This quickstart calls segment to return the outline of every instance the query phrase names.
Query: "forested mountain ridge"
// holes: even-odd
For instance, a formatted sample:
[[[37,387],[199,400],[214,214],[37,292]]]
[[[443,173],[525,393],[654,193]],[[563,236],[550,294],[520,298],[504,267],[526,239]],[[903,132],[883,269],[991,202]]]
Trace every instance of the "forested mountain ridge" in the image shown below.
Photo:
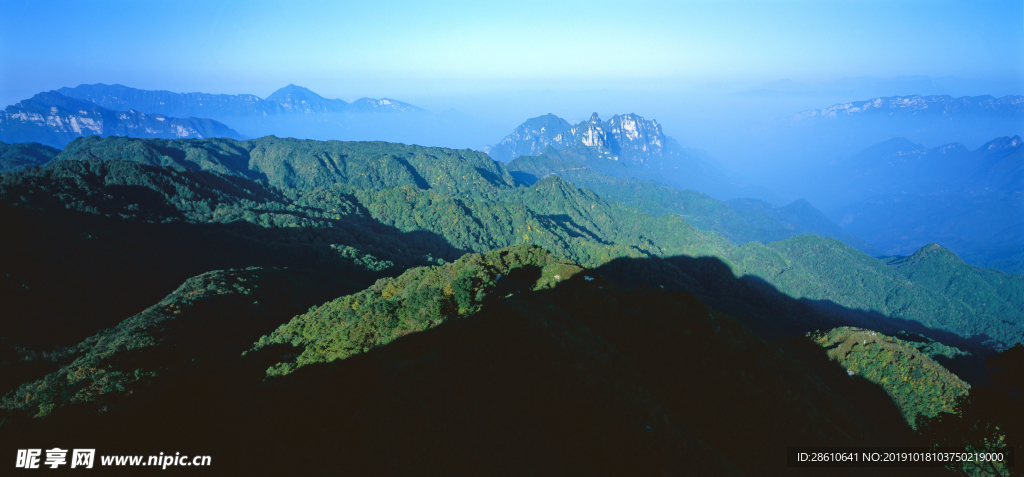
[[[953,413],[958,399],[968,394],[969,385],[909,343],[897,338],[886,336],[870,330],[844,327],[812,334],[814,341],[828,350],[828,356],[843,365],[851,376],[860,375],[882,386],[898,406],[909,425],[916,428],[918,417],[933,418],[941,412]]]
[[[0,172],[14,172],[28,167],[45,165],[51,161],[56,155],[60,153],[59,149],[37,143],[17,143],[11,144],[0,142]]]
[[[337,455],[361,473],[407,474],[428,468],[480,474],[497,466],[535,474],[558,470],[644,474],[761,475],[775,473],[784,445],[908,445],[913,434],[884,390],[866,380],[852,379],[803,334],[850,324],[893,334],[910,331],[981,354],[1021,341],[1021,282],[926,250],[908,261],[873,259],[834,239],[810,235],[738,246],[673,214],[655,217],[552,175],[524,182],[507,167],[478,152],[383,143],[318,142],[269,137],[250,141],[85,138],[74,141],[51,165],[0,175],[0,287],[12,319],[0,342],[3,395],[0,440],[66,436],[141,455],[174,442],[190,442],[190,454],[208,453],[249,472],[315,467],[310,455]],[[252,449],[267,449],[267,441],[294,460],[253,459]],[[400,446],[386,470],[364,458]],[[141,432],[156,418],[183,414],[195,419],[168,419],[161,433]],[[96,437],[96,426],[115,426],[122,433]]]
[[[602,174],[581,162],[577,162],[550,148],[544,155],[518,157],[504,165],[518,181],[529,185],[549,175],[556,175],[582,188],[591,189],[604,198],[638,208],[655,217],[668,214],[675,214],[701,229],[716,232],[738,246],[751,240],[766,243],[802,234],[811,233],[837,238],[865,253],[879,255],[877,249],[861,240],[848,234],[805,201],[797,201],[785,207],[779,208],[755,199],[738,199],[727,202],[718,201],[702,193],[691,190],[683,190],[648,181]]]
[[[976,308],[988,308],[990,312],[1007,316],[1013,316],[1024,311],[1021,305],[1024,301],[1024,276],[1004,273],[996,270],[979,268],[969,265],[946,248],[938,244],[929,244],[909,256],[890,257],[885,261],[892,267],[899,271],[918,284],[926,286],[933,290],[941,290],[946,294],[960,299]]]
[[[329,363],[310,364],[264,381],[254,371],[300,341],[274,331],[285,342],[237,355],[240,338],[305,300],[295,294],[316,278],[291,271],[253,269],[212,272],[190,279],[156,305],[66,351],[76,358],[68,365],[3,397],[4,429],[31,438],[59,429],[73,439],[102,422],[133,430],[140,424],[139,413],[176,413],[188,408],[195,419],[166,422],[162,433],[139,433],[136,445],[158,445],[192,432],[191,443],[244,470],[268,465],[239,449],[263,449],[271,435],[277,448],[299,455],[313,455],[342,444],[342,455],[369,455],[381,442],[433,436],[394,458],[390,473],[429,468],[468,471],[507,466],[525,470],[560,469],[568,459],[574,469],[620,469],[642,474],[701,469],[702,474],[753,475],[771,472],[775,447],[756,444],[767,441],[836,445],[892,445],[908,442],[909,430],[899,424],[897,409],[868,384],[848,382],[838,368],[818,358],[813,372],[778,346],[762,341],[730,317],[707,308],[694,296],[648,289],[622,290],[594,273],[529,244],[465,257],[452,264],[412,269],[356,295],[311,308],[280,330],[297,328],[312,349],[326,350],[324,341],[389,333],[406,336],[384,347],[362,347]],[[424,318],[431,328],[407,334],[397,317]],[[437,461],[439,451],[466,448],[474,450]],[[379,307],[389,302],[409,309],[408,317]],[[123,440],[108,435],[97,444],[124,446]],[[361,470],[365,459],[354,459],[350,467]],[[288,428],[304,429],[304,434],[281,433]],[[312,422],[304,410],[319,409]],[[288,403],[303,402],[303,412]]]
[[[61,207],[93,207],[82,198],[114,204],[116,194],[89,192],[93,184],[104,184],[109,172],[80,170],[96,179],[56,180],[49,193],[38,197],[25,191],[41,189],[23,182],[33,177],[56,179],[63,173],[79,174],[74,157],[131,159],[136,161],[181,164],[198,170],[200,164],[232,174],[265,176],[270,185],[279,184],[278,199],[264,203],[219,205],[210,197],[187,207],[202,211],[197,222],[229,222],[238,219],[260,227],[294,226],[320,237],[317,242],[349,246],[382,260],[412,264],[429,256],[452,261],[468,251],[480,252],[522,243],[537,243],[558,255],[592,267],[619,258],[717,257],[732,277],[755,276],[792,297],[823,302],[815,308],[828,310],[827,301],[880,314],[845,318],[854,324],[891,332],[886,316],[916,322],[930,329],[948,331],[978,344],[988,339],[1006,346],[1020,340],[1021,316],[1000,316],[938,291],[913,286],[911,280],[887,266],[836,241],[804,235],[765,245],[751,242],[739,248],[714,233],[701,231],[674,215],[653,218],[637,210],[611,202],[553,176],[528,187],[518,187],[505,167],[480,153],[377,143],[351,143],[264,139],[239,142],[228,140],[170,141],[117,138],[85,138],[69,146],[52,168],[5,176],[4,200],[29,205],[61,190]],[[703,297],[726,301],[729,293],[700,285],[699,272],[683,268],[670,273],[687,277],[678,285]],[[382,230],[418,258],[408,262],[374,243]],[[178,208],[191,202],[171,195],[153,203],[154,207]],[[658,274],[641,278],[659,286]],[[241,188],[258,191],[263,185]]]
[[[0,115],[0,141],[10,142],[38,142],[49,146],[61,148],[76,138],[90,135],[107,136],[128,136],[150,138],[191,138],[220,137],[243,138],[240,134],[224,124],[214,120],[192,117],[181,118],[155,114],[148,114],[136,110],[118,111],[105,108],[90,102],[67,97],[52,91],[38,94],[32,98],[7,107]]]
[[[60,357],[50,357],[67,363],[57,371],[7,393],[0,402],[0,407],[8,411],[19,411],[35,417],[43,417],[56,408],[64,405],[89,404],[92,412],[102,412],[131,403],[130,393],[146,393],[155,381],[190,379],[188,375],[214,375],[230,381],[235,370],[227,369],[243,350],[266,329],[275,325],[281,316],[299,312],[309,303],[328,299],[338,284],[338,279],[306,270],[252,268],[212,271],[187,280],[159,302],[113,326],[59,351]]]
[[[481,152],[374,142],[311,141],[269,136],[255,140],[237,141],[218,139],[191,142],[171,141],[144,141],[131,138],[84,138],[69,144],[55,160],[106,160],[114,158],[164,166],[174,165],[195,170],[209,170],[238,176],[265,180],[276,187],[303,189],[332,186],[342,184],[361,189],[379,189],[404,185],[427,189],[436,189],[443,193],[465,197],[492,197],[498,189],[512,186],[515,179]]]

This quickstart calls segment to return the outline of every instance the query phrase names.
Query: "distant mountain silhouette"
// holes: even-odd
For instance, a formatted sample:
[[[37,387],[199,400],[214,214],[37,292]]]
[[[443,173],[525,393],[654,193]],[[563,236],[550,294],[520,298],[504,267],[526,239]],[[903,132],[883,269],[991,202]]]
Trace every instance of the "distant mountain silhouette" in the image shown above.
[[[132,109],[121,111],[111,110],[88,101],[67,97],[56,91],[37,94],[32,98],[7,107],[0,115],[0,141],[11,143],[36,142],[61,149],[74,138],[92,135],[105,136],[124,136],[150,138],[198,138],[215,137],[244,138],[238,132],[215,120],[190,117],[184,118],[172,117],[161,114],[149,114]]]

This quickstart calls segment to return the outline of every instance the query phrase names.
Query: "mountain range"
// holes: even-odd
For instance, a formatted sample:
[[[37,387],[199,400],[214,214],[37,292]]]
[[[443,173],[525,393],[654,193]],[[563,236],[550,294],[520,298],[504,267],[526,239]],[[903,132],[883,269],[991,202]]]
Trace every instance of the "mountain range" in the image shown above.
[[[996,98],[989,96],[963,97],[913,95],[909,96],[881,97],[867,100],[840,103],[818,109],[805,110],[749,130],[735,141],[735,153],[761,158],[765,166],[776,165],[778,170],[809,168],[849,157],[852,151],[858,151],[895,137],[903,137],[915,143],[939,145],[957,142],[974,149],[996,137],[1018,135],[1024,118],[1024,96],[1007,96]],[[785,188],[799,190],[803,176],[777,177],[770,166],[756,171]]]
[[[90,102],[67,97],[58,92],[39,93],[32,98],[7,107],[0,115],[0,141],[11,143],[25,143],[38,142],[49,146],[61,148],[74,138],[92,135],[161,138],[191,138],[220,137],[243,138],[239,133],[217,121],[192,117],[183,118],[171,117],[156,113],[145,113],[134,109],[122,110],[112,110]]]
[[[497,160],[509,161],[517,157],[557,152],[568,160],[582,164],[601,173],[613,176],[654,181],[682,189],[692,189],[721,198],[728,198],[758,193],[762,190],[740,186],[704,151],[682,147],[676,140],[664,134],[661,125],[655,120],[649,120],[632,113],[613,116],[603,121],[595,112],[589,120],[573,125],[551,114],[527,120],[494,146],[485,150]]]
[[[426,112],[421,108],[391,99],[380,99],[362,98],[350,103],[337,99],[327,99],[306,88],[290,84],[275,91],[265,99],[249,94],[236,95],[142,90],[121,85],[94,84],[60,88],[56,91],[69,97],[92,102],[106,108],[118,110],[130,109],[181,117],[231,118],[242,116],[263,116],[285,114],[300,114],[362,112]]]
[[[930,244],[905,257],[872,258],[835,239],[810,234],[738,245],[674,212],[653,216],[642,207],[619,203],[546,171],[564,151],[519,157],[507,165],[476,151],[385,143],[262,138],[150,139],[92,136],[75,139],[47,164],[0,175],[0,281],[6,325],[0,335],[0,446],[59,439],[89,442],[105,452],[144,455],[157,448],[215,457],[217,466],[242,473],[487,474],[498,469],[526,473],[783,475],[786,445],[854,446],[1020,445],[1007,377],[1024,366],[1024,277],[970,266],[940,244]],[[820,225],[820,216],[801,202],[780,209],[753,201],[724,205],[654,184],[580,169],[577,176],[614,191],[654,191],[681,204],[733,210],[730,221]],[[882,469],[876,475],[907,475],[907,469]],[[811,475],[835,475],[836,468],[809,469]],[[328,470],[317,457],[336,456]]]
[[[668,258],[680,254],[696,257],[718,257],[735,276],[751,275],[790,295],[831,302],[927,324],[930,329],[961,333],[961,340],[992,340],[1009,345],[1019,340],[1019,320],[1003,311],[980,319],[975,308],[932,293],[925,287],[911,287],[882,261],[869,257],[834,239],[805,235],[765,244],[750,242],[737,246],[715,233],[698,229],[676,214],[653,217],[639,209],[612,202],[552,175],[527,186],[518,182],[505,166],[478,152],[376,143],[349,143],[270,138],[245,141],[213,139],[199,141],[92,137],[75,140],[46,168],[25,171],[6,177],[2,197],[16,205],[89,211],[103,215],[134,217],[150,222],[237,222],[285,226],[290,223],[323,236],[310,242],[350,246],[386,262],[408,266],[430,258],[451,261],[470,251],[481,252],[522,243],[536,244],[585,266],[597,266],[618,257]],[[699,280],[674,278],[679,285],[703,298],[730,307],[721,290],[699,287]],[[400,233],[410,235],[414,253],[370,237]],[[735,314],[757,330],[768,320],[761,312],[750,310]],[[892,326],[879,318],[863,316],[875,329]],[[88,184],[124,189],[116,194],[103,193]],[[679,267],[670,262],[654,260],[663,267]],[[673,272],[677,278],[693,272]],[[321,193],[336,188],[339,194]],[[385,228],[370,225],[379,220]]]
[[[466,147],[481,143],[491,135],[491,126],[484,121],[453,111],[437,113],[394,99],[361,98],[351,102],[325,98],[306,88],[292,84],[276,90],[264,99],[251,94],[234,95],[143,90],[120,85],[93,84],[59,89],[59,93],[111,109],[122,110],[130,109],[169,116],[210,118],[227,124],[248,137],[259,137],[268,135],[325,140],[384,140],[403,143],[455,147]]]
[[[677,213],[704,230],[713,230],[739,245],[753,239],[765,243],[808,232],[836,238],[872,256],[906,255],[929,243],[944,243],[972,263],[1013,273],[1024,273],[1024,197],[1024,164],[1019,136],[992,139],[972,151],[959,142],[928,148],[900,136],[871,146],[851,157],[807,165],[791,172],[781,185],[789,184],[789,194],[800,197],[782,208],[752,197],[759,190],[735,186],[737,180],[721,170],[702,152],[682,149],[677,142],[664,135],[659,124],[630,113],[601,121],[595,112],[590,120],[574,126],[552,114],[530,119],[488,151],[495,159],[508,160],[510,173],[529,184],[552,173],[611,199],[639,207],[654,215]],[[809,121],[809,133],[824,127],[833,134],[854,135],[859,114],[870,124],[877,119],[906,127],[921,117],[948,122],[973,124],[970,119],[1011,120],[1024,115],[1021,97],[990,98],[910,97],[858,102],[797,114],[795,121]],[[720,197],[740,197],[722,203],[694,190]]]
[[[997,138],[972,151],[957,142],[930,149],[902,138],[895,138],[867,149],[850,158],[820,169],[812,183],[820,185],[817,193],[809,192],[817,201],[831,206],[829,216],[845,229],[882,249],[886,255],[905,255],[930,242],[943,243],[971,263],[1000,269],[1012,273],[1024,273],[1024,141],[1015,136]]]
[[[555,175],[579,187],[592,190],[604,198],[636,207],[653,216],[675,214],[701,229],[716,232],[738,246],[751,241],[767,243],[799,235],[811,233],[842,240],[850,246],[870,255],[880,255],[881,251],[864,241],[849,234],[804,200],[799,200],[783,207],[777,207],[756,199],[738,199],[722,202],[700,192],[672,187],[646,180],[612,176],[598,172],[583,161],[577,162],[579,156],[557,151],[552,148],[537,156],[521,156],[506,164],[511,175],[524,184],[531,185],[543,178]]]
[[[808,232],[839,238],[858,249],[877,256],[907,254],[932,241],[947,244],[972,263],[1020,273],[1022,232],[1019,220],[1022,173],[1012,137],[991,141],[973,151],[958,142],[930,148],[903,137],[881,142],[848,159],[822,160],[829,154],[818,148],[819,160],[777,179],[776,188],[786,189],[789,200],[780,202],[768,187],[756,187],[725,170],[705,152],[687,148],[665,135],[659,122],[633,114],[615,115],[603,121],[596,113],[576,126],[551,114],[529,119],[487,152],[502,161],[545,153],[563,162],[627,180],[616,186],[621,190],[601,189],[602,194],[635,205],[650,201],[645,192],[622,195],[621,186],[631,180],[647,181],[730,200],[728,210],[715,206],[721,218],[686,217],[739,243],[751,240],[766,242]],[[0,141],[22,144],[36,142],[58,148],[83,135],[171,138],[184,137],[242,137],[271,133],[295,137],[388,139],[427,143],[461,135],[472,129],[461,116],[438,115],[397,100],[364,98],[351,102],[325,98],[297,85],[287,85],[267,97],[141,90],[118,85],[95,84],[44,93],[7,108],[0,118]],[[799,113],[774,125],[764,147],[790,142],[786,147],[814,151],[817,140],[834,149],[855,139],[901,130],[960,135],[983,126],[1012,124],[1024,114],[1024,99],[1016,96],[993,97],[906,96],[845,103]],[[55,153],[21,146],[1,158],[4,170],[42,164]],[[800,197],[809,201],[804,208],[821,208],[814,226],[777,216],[785,209],[750,197],[771,198],[791,209]],[[559,175],[596,188],[598,183],[559,165]],[[647,213],[669,213],[665,207],[653,207]],[[913,218],[896,211],[915,211]],[[226,124],[242,125],[241,133]]]

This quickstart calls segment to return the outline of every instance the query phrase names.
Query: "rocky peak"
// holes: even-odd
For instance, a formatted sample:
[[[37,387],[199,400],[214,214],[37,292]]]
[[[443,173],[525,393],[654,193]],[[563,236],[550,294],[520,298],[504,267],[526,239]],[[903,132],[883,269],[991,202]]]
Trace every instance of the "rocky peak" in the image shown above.
[[[657,121],[645,119],[634,113],[615,115],[602,122],[598,113],[594,112],[589,119],[572,126],[566,121],[551,114],[530,119],[522,124],[512,133],[488,151],[495,159],[507,161],[523,155],[539,155],[549,146],[559,151],[574,148],[584,148],[578,151],[604,160],[621,161],[629,165],[637,165],[649,168],[660,168],[667,152],[666,147],[670,138],[666,137]]]

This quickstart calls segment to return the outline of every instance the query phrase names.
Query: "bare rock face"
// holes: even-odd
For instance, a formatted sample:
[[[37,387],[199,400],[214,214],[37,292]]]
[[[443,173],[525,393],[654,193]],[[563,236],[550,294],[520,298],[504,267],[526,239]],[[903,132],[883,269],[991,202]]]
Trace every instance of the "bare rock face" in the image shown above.
[[[167,139],[186,138],[225,137],[243,139],[241,135],[224,124],[210,119],[169,117],[161,114],[147,114],[134,110],[114,111],[87,101],[73,99],[52,91],[38,94],[32,98],[6,108],[0,115],[0,141],[11,143],[37,142],[49,146],[61,148],[77,137],[92,136],[125,136],[143,138],[163,138]]]
[[[655,120],[647,120],[633,113],[613,116],[603,122],[595,111],[590,119],[573,126],[566,121],[551,114],[530,119],[521,125],[497,145],[487,151],[496,160],[508,161],[520,156],[537,155],[549,147],[559,150],[586,148],[588,154],[598,158],[624,162],[628,165],[652,168],[662,168],[662,158],[677,152],[666,145],[672,140],[664,135],[660,124]]]

